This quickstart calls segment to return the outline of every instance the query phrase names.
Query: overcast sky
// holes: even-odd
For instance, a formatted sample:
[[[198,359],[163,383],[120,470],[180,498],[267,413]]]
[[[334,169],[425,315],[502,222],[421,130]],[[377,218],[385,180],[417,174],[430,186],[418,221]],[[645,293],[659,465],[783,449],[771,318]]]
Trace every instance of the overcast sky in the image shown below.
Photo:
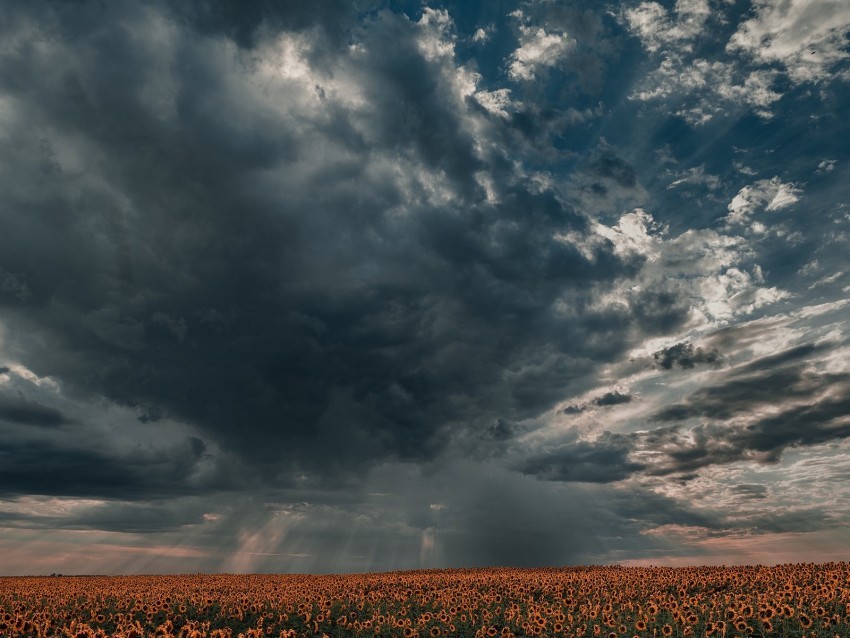
[[[850,4],[843,0],[513,1],[341,0],[2,2],[0,16],[0,573],[329,572],[496,565],[767,563],[850,559],[850,260]]]

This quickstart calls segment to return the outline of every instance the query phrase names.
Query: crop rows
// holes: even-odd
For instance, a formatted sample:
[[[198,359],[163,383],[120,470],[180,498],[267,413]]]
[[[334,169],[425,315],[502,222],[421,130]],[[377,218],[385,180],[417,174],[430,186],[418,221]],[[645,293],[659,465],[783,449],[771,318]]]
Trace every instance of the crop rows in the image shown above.
[[[374,637],[418,638],[448,636],[475,638],[542,636],[578,638],[671,638],[704,637],[850,638],[850,566],[844,563],[741,567],[656,568],[601,567],[530,569],[491,568],[322,576],[300,575],[200,575],[109,577],[0,577],[0,637],[40,636],[140,638],[150,636],[190,638],[259,637]]]

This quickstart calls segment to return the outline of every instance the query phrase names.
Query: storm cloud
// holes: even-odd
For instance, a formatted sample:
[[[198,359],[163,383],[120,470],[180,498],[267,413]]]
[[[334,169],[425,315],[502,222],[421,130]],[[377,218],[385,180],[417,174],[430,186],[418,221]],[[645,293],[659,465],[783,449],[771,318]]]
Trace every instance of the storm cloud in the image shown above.
[[[481,153],[467,123],[480,119],[461,102],[447,70],[452,53],[429,57],[423,46],[451,46],[436,24],[383,12],[350,32],[362,46],[356,59],[326,59],[312,71],[310,53],[324,47],[331,26],[300,40],[287,29],[260,43],[250,39],[255,18],[250,10],[232,27],[237,49],[206,29],[166,28],[168,16],[155,8],[118,4],[107,19],[87,5],[18,17],[52,33],[53,46],[34,55],[23,45],[6,63],[6,83],[24,75],[46,79],[19,92],[14,116],[52,132],[18,140],[20,161],[6,178],[26,172],[34,178],[11,189],[13,233],[5,234],[4,264],[26,280],[32,295],[25,302],[14,294],[8,321],[13,330],[38,312],[41,318],[18,343],[34,373],[62,378],[75,392],[101,395],[148,415],[160,413],[201,425],[258,462],[328,468],[320,449],[336,458],[329,469],[384,458],[428,458],[445,445],[445,428],[474,426],[497,417],[520,418],[545,410],[591,361],[615,356],[626,344],[581,337],[637,319],[616,313],[567,322],[553,308],[562,299],[580,308],[591,303],[593,287],[634,270],[602,245],[590,257],[553,237],[560,232],[587,232],[587,219],[548,193],[535,193],[519,178],[504,186],[498,203],[489,203],[473,175],[482,170],[501,171],[497,159]],[[300,63],[317,75],[315,88],[298,78],[266,76],[239,47],[285,55],[304,50]],[[334,84],[334,74],[354,73],[365,109],[349,103],[348,86]],[[43,249],[23,251],[15,238],[37,236]],[[387,39],[395,43],[395,55],[386,58],[374,44]],[[407,166],[405,175],[391,172],[395,161]],[[72,45],[79,53],[73,58],[62,53]],[[280,8],[296,26],[302,19]],[[263,24],[276,25],[276,11]],[[373,159],[360,162],[366,148]]]
[[[653,353],[653,358],[656,365],[661,369],[669,370],[675,367],[679,367],[685,369],[690,369],[700,364],[717,365],[722,361],[722,357],[716,348],[706,351],[700,347],[694,348],[693,344],[688,342],[683,342]]]

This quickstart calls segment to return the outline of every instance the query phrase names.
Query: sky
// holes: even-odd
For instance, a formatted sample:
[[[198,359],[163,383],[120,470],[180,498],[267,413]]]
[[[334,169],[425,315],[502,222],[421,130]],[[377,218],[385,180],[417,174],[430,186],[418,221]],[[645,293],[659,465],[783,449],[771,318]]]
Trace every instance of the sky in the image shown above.
[[[842,0],[560,1],[556,0],[84,1],[0,3],[0,574],[267,572],[321,573],[474,566],[761,564],[850,559],[850,124],[850,4]]]

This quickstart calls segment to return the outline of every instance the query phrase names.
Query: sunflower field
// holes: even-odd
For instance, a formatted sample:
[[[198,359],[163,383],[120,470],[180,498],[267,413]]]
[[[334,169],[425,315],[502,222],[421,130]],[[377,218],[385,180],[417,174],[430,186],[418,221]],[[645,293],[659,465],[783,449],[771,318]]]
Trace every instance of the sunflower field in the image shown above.
[[[843,563],[731,567],[645,568],[612,566],[532,569],[500,568],[435,570],[343,575],[233,575],[0,577],[0,637],[36,636],[140,638],[144,637],[215,638],[375,637],[418,638],[448,636],[479,638],[542,636],[578,638],[670,638],[703,637],[850,638],[850,565]]]

